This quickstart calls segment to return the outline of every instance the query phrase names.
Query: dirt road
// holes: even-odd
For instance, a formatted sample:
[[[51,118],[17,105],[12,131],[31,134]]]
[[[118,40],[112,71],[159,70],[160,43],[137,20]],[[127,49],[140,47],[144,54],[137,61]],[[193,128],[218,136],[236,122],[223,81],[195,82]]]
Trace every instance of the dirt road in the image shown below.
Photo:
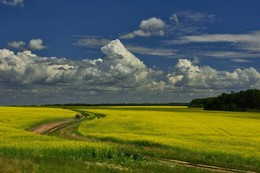
[[[61,121],[52,122],[40,125],[29,130],[29,131],[34,132],[40,134],[48,134],[63,127],[65,127],[75,122],[77,122],[79,121],[73,118],[68,118],[70,119],[59,120]]]

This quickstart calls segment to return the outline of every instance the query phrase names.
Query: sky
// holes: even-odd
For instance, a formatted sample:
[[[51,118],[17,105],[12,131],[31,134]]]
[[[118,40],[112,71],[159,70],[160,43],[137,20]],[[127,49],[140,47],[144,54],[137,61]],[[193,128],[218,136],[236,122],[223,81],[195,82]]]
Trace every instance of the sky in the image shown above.
[[[195,98],[211,97],[226,92],[245,90],[253,88],[260,89],[260,20],[259,0],[150,0],[17,0],[0,0],[0,105],[52,104],[57,103],[155,103],[188,102]]]

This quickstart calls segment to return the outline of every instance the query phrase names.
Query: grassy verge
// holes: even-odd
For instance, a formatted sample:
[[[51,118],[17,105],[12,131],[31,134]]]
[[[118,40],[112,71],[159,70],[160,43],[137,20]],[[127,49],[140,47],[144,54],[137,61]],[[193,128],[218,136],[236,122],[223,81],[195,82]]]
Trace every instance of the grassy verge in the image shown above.
[[[169,164],[164,164],[159,162],[153,161],[130,161],[126,162],[124,161],[116,162],[109,160],[104,161],[79,159],[77,160],[65,159],[59,160],[61,159],[43,159],[45,158],[37,159],[28,158],[10,157],[0,157],[0,172],[10,173],[17,172],[22,172],[31,173],[35,172],[40,173],[50,173],[48,172],[57,173],[61,172],[66,173],[126,173],[134,173],[138,172],[147,173],[156,173],[160,172],[167,173],[171,173],[175,172],[182,173],[191,173],[189,172],[198,173],[206,173],[210,171],[208,171],[192,168],[184,167],[179,165]]]

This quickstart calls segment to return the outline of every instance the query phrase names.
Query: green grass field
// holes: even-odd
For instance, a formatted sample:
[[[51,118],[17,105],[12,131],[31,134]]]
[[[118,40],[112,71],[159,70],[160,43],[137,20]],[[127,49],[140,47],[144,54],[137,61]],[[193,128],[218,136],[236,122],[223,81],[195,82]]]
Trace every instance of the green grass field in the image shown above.
[[[51,172],[92,172],[209,172],[198,169],[190,168],[180,165],[163,163],[156,160],[158,158],[167,158],[206,164],[246,170],[260,171],[260,113],[248,113],[205,111],[198,109],[192,109],[184,107],[160,106],[128,106],[114,107],[66,107],[69,109],[36,107],[0,107],[0,172]],[[78,131],[87,140],[70,140],[53,135],[40,135],[27,131],[32,127],[52,121],[58,121],[67,118],[73,118],[76,112],[71,110],[77,110],[99,114],[103,114],[97,118],[86,118],[79,127]],[[146,160],[146,155],[153,159]]]

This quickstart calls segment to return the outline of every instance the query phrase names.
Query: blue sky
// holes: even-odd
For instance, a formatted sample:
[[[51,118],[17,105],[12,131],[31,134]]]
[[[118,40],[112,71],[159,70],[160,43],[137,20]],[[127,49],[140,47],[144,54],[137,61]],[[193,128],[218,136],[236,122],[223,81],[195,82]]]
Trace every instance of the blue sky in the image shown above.
[[[181,0],[113,0],[109,1],[103,0],[0,0],[0,93],[2,97],[0,104],[18,104],[72,102],[186,102],[194,98],[212,96],[224,92],[235,91],[251,88],[260,88],[260,31],[259,12],[260,0],[199,0],[195,1]],[[119,60],[117,55],[124,57]],[[106,49],[100,49],[107,44]],[[120,39],[109,44],[113,40]]]

